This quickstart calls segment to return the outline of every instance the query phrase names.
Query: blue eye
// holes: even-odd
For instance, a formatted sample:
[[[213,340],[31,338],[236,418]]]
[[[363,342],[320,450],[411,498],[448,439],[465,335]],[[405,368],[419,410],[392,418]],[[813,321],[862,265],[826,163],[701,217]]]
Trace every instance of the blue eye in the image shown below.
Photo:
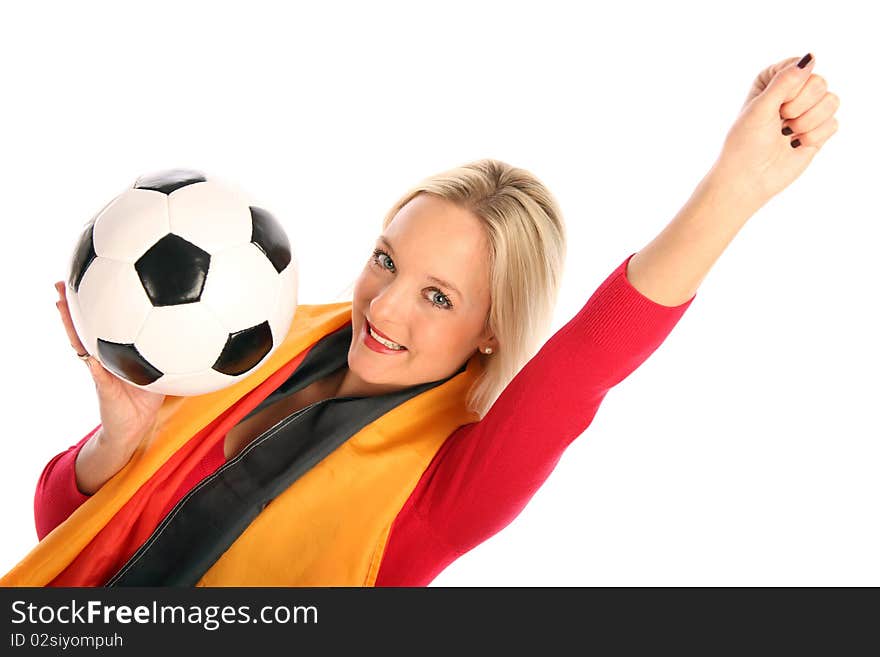
[[[384,256],[390,259],[390,256],[385,252],[380,249],[375,249],[373,252],[373,260],[378,263],[379,263],[378,257],[383,256]]]
[[[380,266],[384,271],[394,271],[393,261],[390,257],[388,253],[381,249],[376,248],[373,252],[372,257],[372,261]],[[439,303],[435,301],[429,301],[432,305],[434,307],[438,309],[452,309],[453,305],[449,297],[438,288],[434,287],[427,288],[427,289],[438,294],[444,300]],[[383,256],[392,263],[391,268],[386,267],[379,259]]]
[[[433,302],[436,307],[444,307],[448,309],[452,308],[451,302],[446,295],[436,288],[431,288],[431,291],[439,295],[444,300],[439,304]]]

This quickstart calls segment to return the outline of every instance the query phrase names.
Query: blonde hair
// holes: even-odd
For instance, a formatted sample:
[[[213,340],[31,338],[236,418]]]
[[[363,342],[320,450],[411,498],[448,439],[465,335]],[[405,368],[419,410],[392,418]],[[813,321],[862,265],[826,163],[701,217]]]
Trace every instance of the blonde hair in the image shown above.
[[[474,214],[483,225],[489,246],[490,278],[490,308],[486,323],[498,342],[498,348],[490,355],[478,352],[485,369],[468,392],[466,405],[482,419],[508,384],[541,347],[550,330],[566,257],[566,233],[561,211],[555,198],[531,172],[494,159],[481,159],[427,177],[409,189],[390,209],[383,220],[383,231],[401,208],[419,193],[429,193],[445,199]]]

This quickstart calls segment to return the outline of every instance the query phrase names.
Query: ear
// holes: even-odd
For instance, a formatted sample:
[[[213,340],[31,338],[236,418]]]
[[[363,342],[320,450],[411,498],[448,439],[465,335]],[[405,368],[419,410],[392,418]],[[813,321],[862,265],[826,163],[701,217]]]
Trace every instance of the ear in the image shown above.
[[[487,347],[491,347],[493,351],[497,353],[499,345],[497,340],[490,329],[487,327],[480,335],[478,338],[477,348],[481,351]]]

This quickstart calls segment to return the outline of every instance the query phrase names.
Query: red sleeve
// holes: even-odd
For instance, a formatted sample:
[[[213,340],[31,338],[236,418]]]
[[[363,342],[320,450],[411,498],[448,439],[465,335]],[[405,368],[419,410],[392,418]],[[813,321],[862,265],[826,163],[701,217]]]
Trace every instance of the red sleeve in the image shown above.
[[[566,447],[589,427],[607,391],[631,374],[662,344],[696,296],[676,307],[660,305],[638,292],[629,281],[625,272],[633,253],[615,269],[569,322],[557,331],[511,381],[481,421],[460,427],[443,444],[395,520],[375,585],[380,586],[426,586],[453,560],[497,533],[517,517],[555,467]]]
[[[48,462],[38,480],[34,500],[34,514],[37,536],[40,541],[91,496],[79,491],[75,478],[75,461],[81,448],[101,426],[100,424],[76,444],[55,456]]]

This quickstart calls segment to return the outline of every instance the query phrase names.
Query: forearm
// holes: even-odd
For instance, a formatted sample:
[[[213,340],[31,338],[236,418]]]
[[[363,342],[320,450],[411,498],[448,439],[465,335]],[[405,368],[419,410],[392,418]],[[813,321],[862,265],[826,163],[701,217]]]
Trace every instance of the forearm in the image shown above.
[[[700,182],[688,201],[671,222],[647,245],[631,258],[626,273],[631,284],[641,293],[656,303],[669,306],[676,306],[692,298],[706,275],[745,223],[763,205],[746,190],[736,185],[736,175],[730,175],[716,165]]]
[[[137,447],[137,442],[121,447],[108,443],[104,437],[103,426],[83,445],[76,460],[75,465],[76,484],[81,493],[92,495],[99,489],[114,475],[126,465]]]

